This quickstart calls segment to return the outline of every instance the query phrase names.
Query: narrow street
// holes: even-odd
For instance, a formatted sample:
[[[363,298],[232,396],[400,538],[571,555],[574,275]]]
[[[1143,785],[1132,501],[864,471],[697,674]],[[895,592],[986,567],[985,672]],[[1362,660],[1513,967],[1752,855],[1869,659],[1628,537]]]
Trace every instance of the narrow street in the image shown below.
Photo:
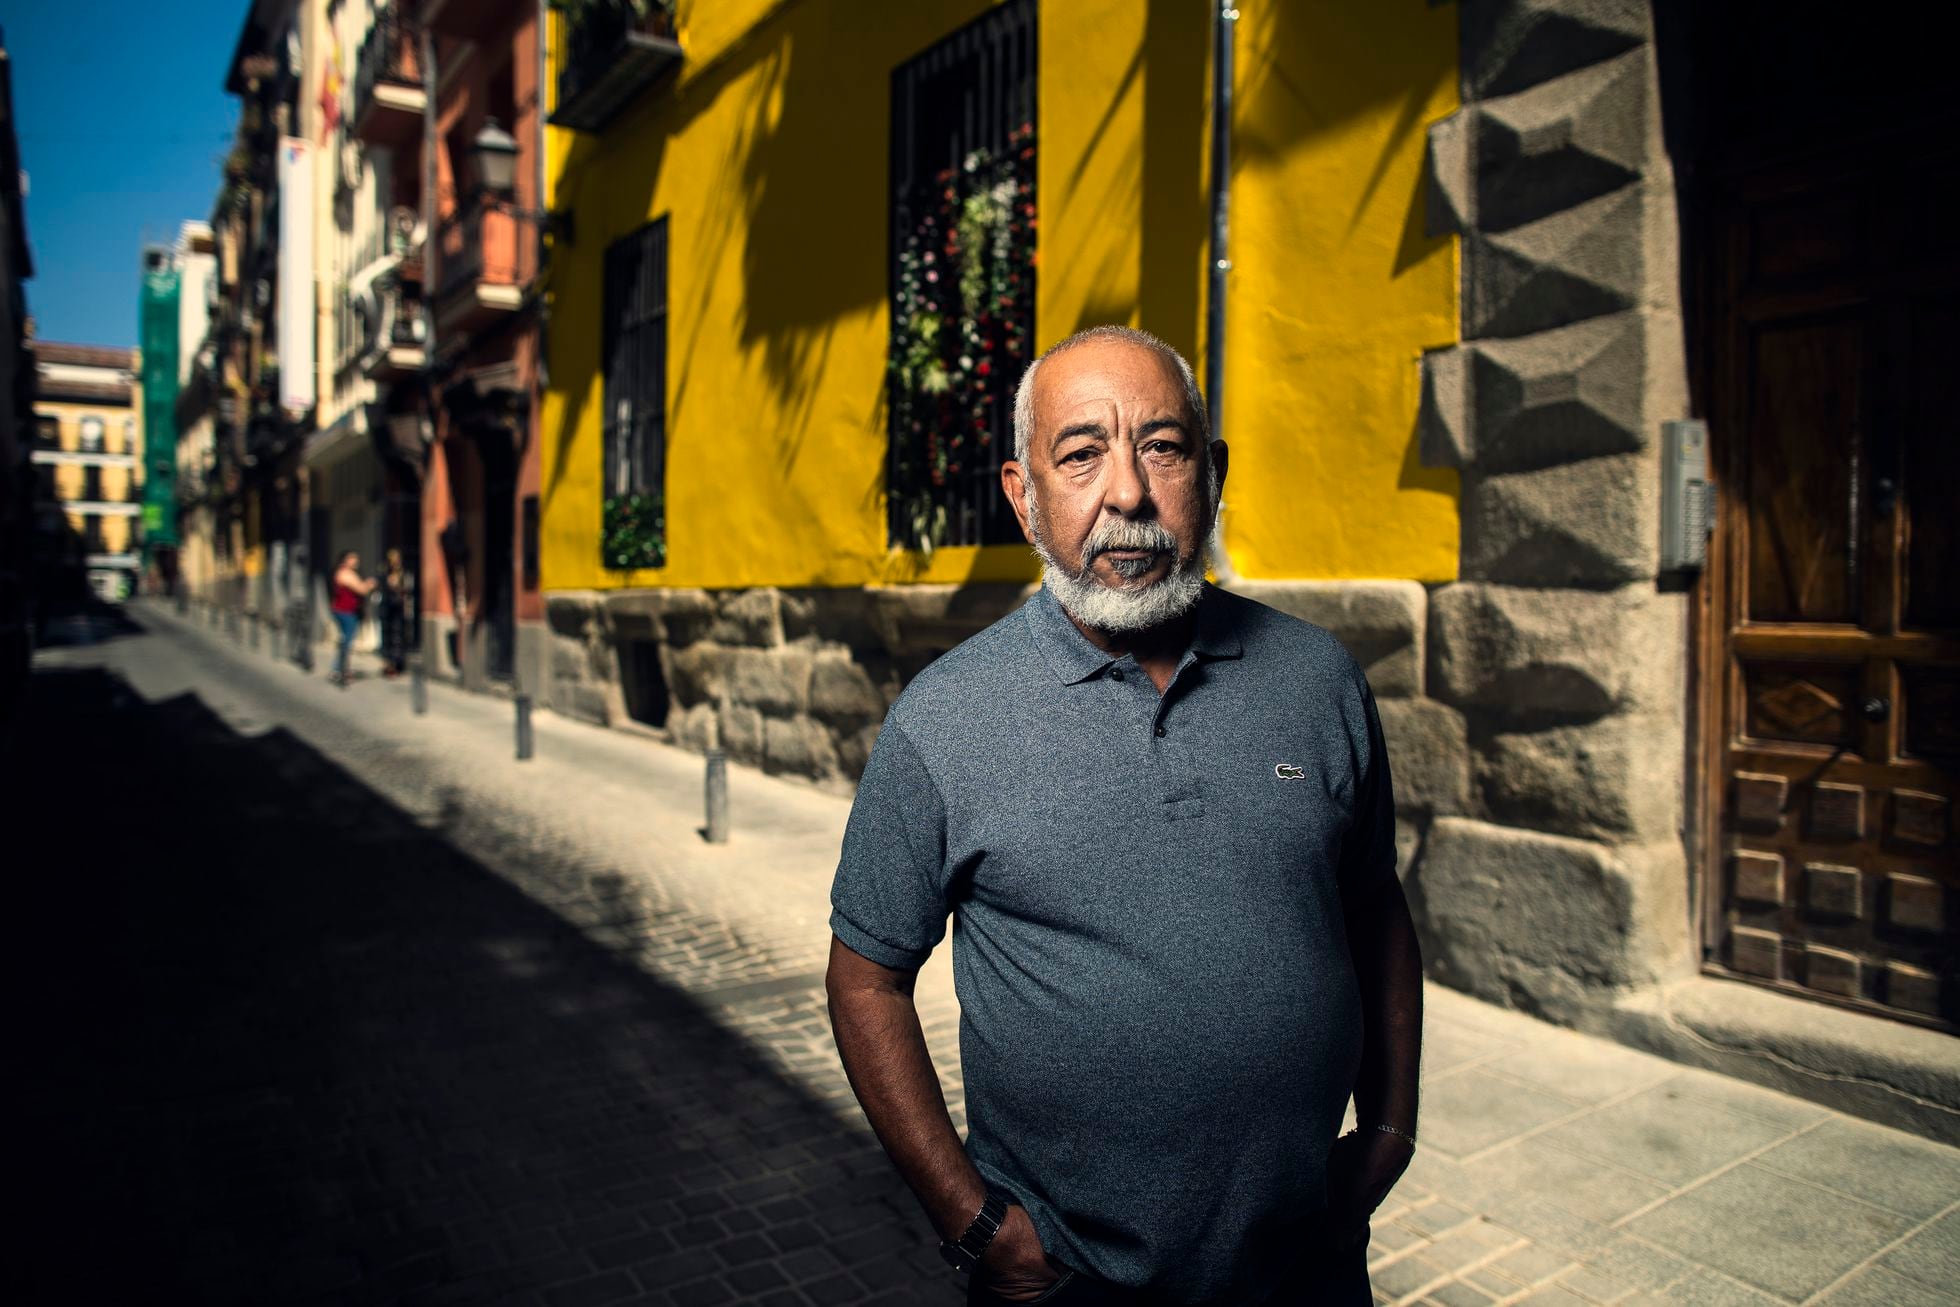
[[[686,1304],[958,1302],[925,1224],[862,1123],[830,1048],[821,992],[825,899],[844,800],[734,768],[734,840],[718,848],[699,839],[700,759],[651,741],[541,715],[536,760],[512,760],[509,702],[432,686],[429,714],[412,714],[406,684],[364,678],[344,692],[175,612],[138,605],[127,622],[73,623],[38,657],[27,715],[5,753],[7,812],[40,832],[17,874],[28,1029],[29,1302]],[[1960,1300],[1960,1153],[1924,1140],[1431,989],[1422,1149],[1376,1223],[1371,1267],[1380,1301],[1415,1303],[1942,1303]],[[928,1035],[959,1119],[954,1006],[942,951],[921,982]]]
[[[44,856],[20,870],[36,1065],[27,1136],[42,1225],[28,1241],[35,1289],[20,1301],[270,1303],[945,1302],[944,1271],[874,1142],[764,1063],[690,998],[605,950],[284,728],[246,736],[185,693],[146,702],[102,669],[75,665],[39,671],[23,736],[8,754],[8,808],[40,826]],[[150,674],[195,676],[180,647],[123,633],[90,654],[142,650]],[[76,779],[114,775],[112,811]]]

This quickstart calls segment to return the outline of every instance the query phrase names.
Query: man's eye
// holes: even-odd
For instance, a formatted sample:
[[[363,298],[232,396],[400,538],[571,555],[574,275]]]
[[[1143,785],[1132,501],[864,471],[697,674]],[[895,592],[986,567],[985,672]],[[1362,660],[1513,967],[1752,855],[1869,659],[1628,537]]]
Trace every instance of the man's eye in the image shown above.
[[[1061,462],[1066,463],[1080,461],[1084,461],[1093,455],[1093,451],[1087,448],[1082,448],[1070,452],[1062,457]]]

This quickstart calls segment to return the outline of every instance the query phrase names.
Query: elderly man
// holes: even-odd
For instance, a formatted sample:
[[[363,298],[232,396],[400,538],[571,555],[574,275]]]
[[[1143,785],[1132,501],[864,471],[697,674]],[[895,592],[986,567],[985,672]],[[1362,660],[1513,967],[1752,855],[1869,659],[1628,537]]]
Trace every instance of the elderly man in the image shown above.
[[[1205,584],[1206,549],[1227,467],[1187,363],[1158,339],[1107,326],[1064,340],[1028,370],[1017,395],[1014,456],[1001,483],[1045,569],[1036,597],[925,669],[890,711],[860,785],[834,886],[828,993],[839,1052],[867,1118],[942,1237],[941,1255],[971,1274],[970,1303],[1368,1303],[1367,1218],[1408,1163],[1414,1143],[1421,992],[1416,939],[1394,869],[1392,789],[1377,714],[1362,672],[1326,631]],[[969,1133],[963,1148],[944,1105],[911,998],[916,971],[942,937],[951,913]],[[1360,1128],[1335,1139],[1351,1093]]]

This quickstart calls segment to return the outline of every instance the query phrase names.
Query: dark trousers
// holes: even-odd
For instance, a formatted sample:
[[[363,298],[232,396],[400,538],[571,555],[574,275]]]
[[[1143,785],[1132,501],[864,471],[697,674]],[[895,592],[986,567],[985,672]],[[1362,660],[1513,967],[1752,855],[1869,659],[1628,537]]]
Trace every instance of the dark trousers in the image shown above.
[[[1270,1295],[1246,1307],[1373,1307],[1367,1264],[1367,1243],[1348,1248],[1330,1248],[1316,1245],[1303,1252]],[[1155,1299],[1073,1269],[1032,1303],[1056,1307],[1158,1307]],[[970,1284],[966,1301],[972,1307],[1029,1307],[996,1295],[977,1282]]]

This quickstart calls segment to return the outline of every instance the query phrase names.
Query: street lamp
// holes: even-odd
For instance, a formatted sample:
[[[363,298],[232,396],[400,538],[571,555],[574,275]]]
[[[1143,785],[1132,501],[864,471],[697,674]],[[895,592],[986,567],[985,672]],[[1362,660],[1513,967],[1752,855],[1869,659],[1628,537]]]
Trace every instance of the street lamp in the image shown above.
[[[494,196],[498,208],[516,218],[540,223],[543,231],[569,244],[574,233],[571,211],[531,210],[512,207],[516,189],[515,181],[518,147],[516,140],[496,119],[490,118],[472,139],[470,165],[479,191]]]
[[[492,193],[501,198],[510,198],[514,193],[518,145],[514,137],[493,118],[487,120],[472,141],[474,173],[479,189]]]

